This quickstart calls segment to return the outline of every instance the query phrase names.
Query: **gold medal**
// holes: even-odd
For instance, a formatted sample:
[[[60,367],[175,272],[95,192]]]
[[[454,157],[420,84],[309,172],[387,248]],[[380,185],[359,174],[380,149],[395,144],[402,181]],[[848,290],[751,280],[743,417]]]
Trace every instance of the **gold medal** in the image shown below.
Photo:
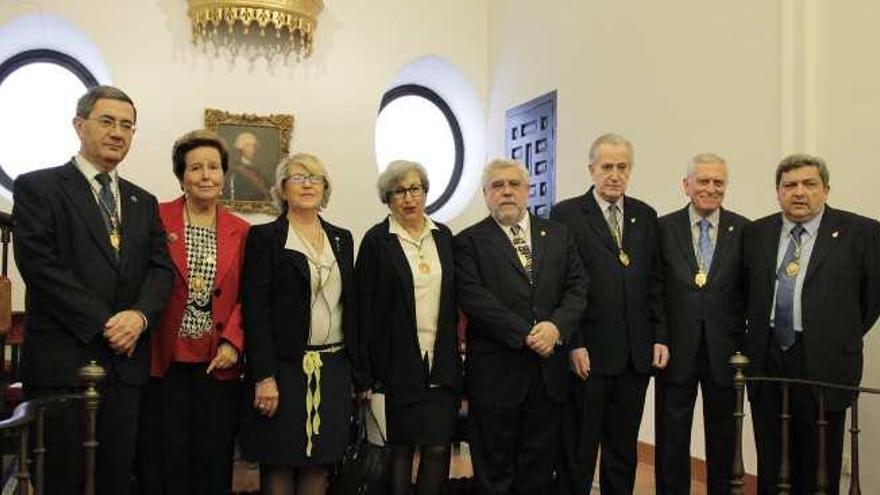
[[[785,272],[787,276],[792,277],[796,276],[798,274],[800,267],[797,261],[790,261],[785,267]]]
[[[422,261],[418,265],[420,273],[425,274],[429,274],[431,271],[430,265],[426,262]]]
[[[120,249],[121,241],[121,237],[118,229],[115,228],[110,231],[109,236],[110,243],[114,250],[118,252]]]
[[[204,289],[205,284],[204,280],[200,277],[193,277],[191,280],[192,287],[195,291],[200,292]]]
[[[704,287],[707,282],[707,275],[704,271],[700,270],[695,274],[694,281],[697,287],[701,288]]]
[[[625,253],[622,249],[619,253],[619,259],[622,264],[626,267],[628,267],[630,263],[630,259],[627,253]]]

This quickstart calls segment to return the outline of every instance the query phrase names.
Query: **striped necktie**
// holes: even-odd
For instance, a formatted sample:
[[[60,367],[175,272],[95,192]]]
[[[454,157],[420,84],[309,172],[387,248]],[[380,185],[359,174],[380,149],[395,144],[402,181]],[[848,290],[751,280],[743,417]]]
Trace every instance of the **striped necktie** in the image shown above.
[[[517,224],[512,226],[511,225],[512,242],[521,263],[529,277],[531,280],[532,274],[532,265],[533,259],[531,250],[523,235],[522,227]]]

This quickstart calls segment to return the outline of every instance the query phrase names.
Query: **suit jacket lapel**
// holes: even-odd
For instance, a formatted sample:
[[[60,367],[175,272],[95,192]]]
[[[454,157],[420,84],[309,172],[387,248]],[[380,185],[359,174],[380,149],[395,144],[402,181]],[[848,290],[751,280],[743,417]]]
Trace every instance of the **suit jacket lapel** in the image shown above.
[[[522,265],[510,239],[493,218],[491,216],[483,221],[484,230],[490,242],[494,243],[502,252],[507,261],[513,265],[526,280],[530,278]]]
[[[805,285],[809,281],[827,255],[838,243],[835,241],[839,234],[838,227],[840,218],[837,211],[826,205],[820,225],[815,238],[814,243],[806,273],[804,280]]]
[[[725,257],[728,250],[728,246],[731,238],[736,234],[735,227],[730,224],[730,214],[721,208],[719,218],[719,223],[716,234],[716,242],[714,250],[713,259],[709,273],[709,279],[711,280],[716,277],[716,272],[720,269],[722,261],[721,260]]]
[[[286,216],[283,214],[274,221],[274,228],[276,239],[280,250],[284,256],[291,260],[293,264],[297,269],[304,280],[309,281],[311,277],[306,257],[300,253],[294,254],[294,252],[286,249],[286,241],[289,234],[290,228],[289,222]],[[336,253],[338,247],[330,237],[330,232],[327,232],[328,241]]]
[[[530,217],[530,228],[532,263],[532,276],[533,280],[537,280],[544,259],[543,255],[546,243],[548,242],[546,229],[544,228],[543,219],[535,216]]]
[[[228,220],[228,216],[232,215],[221,208],[223,207],[218,204],[216,234],[217,264],[215,278],[215,287],[217,287],[231,268],[232,270],[235,259],[234,252],[236,248],[238,232],[238,227]]]
[[[688,210],[688,207],[685,208],[676,213],[673,224],[673,233],[683,257],[691,268],[695,274],[699,268],[694,249],[693,238]],[[716,247],[716,256],[717,254],[717,245]]]
[[[617,253],[618,247],[612,235],[604,214],[599,207],[593,194],[593,187],[591,187],[583,197],[581,205],[586,214],[587,222],[596,234],[613,253]],[[620,222],[623,223],[623,218]]]
[[[123,265],[127,258],[127,252],[126,247],[131,241],[132,235],[140,229],[145,227],[142,224],[144,219],[141,214],[143,206],[140,202],[147,201],[147,198],[140,197],[130,183],[123,179],[119,179],[119,187],[121,214],[120,213],[121,223],[122,239],[119,257],[120,265]],[[152,226],[147,226],[147,228],[152,228]]]
[[[187,281],[188,273],[187,255],[186,251],[183,212],[184,203],[181,197],[175,203],[175,209],[169,218],[163,219],[167,237],[169,253],[176,268],[182,280]]]
[[[386,233],[384,246],[395,269],[403,284],[405,297],[409,303],[405,306],[410,310],[414,310],[414,283],[410,266],[397,235],[388,232],[387,228],[389,224],[387,218],[384,224]]]
[[[772,295],[773,291],[773,285],[776,278],[776,265],[782,225],[782,218],[781,213],[774,216],[770,224],[770,228],[764,232],[764,236],[761,240],[763,247],[762,251],[765,253],[766,259],[764,260],[765,268],[762,272],[767,274],[768,280],[766,281],[769,285],[769,290]]]
[[[91,188],[87,180],[71,160],[63,170],[62,188],[68,196],[74,208],[83,218],[96,243],[114,267],[118,268],[119,263],[117,257],[110,244],[107,230],[96,200]]]

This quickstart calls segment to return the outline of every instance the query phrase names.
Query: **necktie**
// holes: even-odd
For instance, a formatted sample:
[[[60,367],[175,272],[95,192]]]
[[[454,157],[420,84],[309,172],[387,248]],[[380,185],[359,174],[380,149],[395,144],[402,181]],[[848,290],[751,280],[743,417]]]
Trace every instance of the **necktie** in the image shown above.
[[[709,230],[712,226],[710,222],[705,218],[701,218],[699,222],[699,228],[700,228],[698,244],[700,260],[700,268],[707,274],[711,265],[714,252],[714,247],[711,240]]]
[[[788,350],[795,343],[795,333],[793,325],[794,309],[794,291],[796,279],[800,270],[807,267],[800,267],[797,273],[790,275],[786,272],[786,267],[793,261],[799,261],[801,240],[805,230],[801,224],[796,224],[791,230],[791,238],[783,258],[782,262],[777,270],[777,286],[774,317],[774,334],[777,343],[783,351]]]
[[[609,228],[618,248],[622,248],[622,234],[619,219],[620,210],[616,204],[611,204],[608,208],[607,222],[609,226]]]
[[[118,215],[117,215],[115,198],[110,185],[111,179],[108,173],[99,173],[95,175],[95,180],[102,184],[98,194],[98,198],[102,215],[108,234],[110,243],[116,253],[118,254],[121,239],[120,235]]]
[[[530,279],[532,276],[532,252],[523,236],[522,228],[518,224],[511,227],[512,238],[512,242],[517,253],[519,259]]]

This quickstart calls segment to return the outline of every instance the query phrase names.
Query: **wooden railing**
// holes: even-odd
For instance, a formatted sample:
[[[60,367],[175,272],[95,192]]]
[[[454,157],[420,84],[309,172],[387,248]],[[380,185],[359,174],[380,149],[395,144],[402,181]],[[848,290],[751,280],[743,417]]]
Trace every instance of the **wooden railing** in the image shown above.
[[[816,475],[816,495],[826,495],[828,491],[828,471],[825,450],[827,439],[827,430],[825,390],[840,390],[852,392],[854,397],[851,407],[851,426],[849,431],[851,436],[851,471],[849,495],[861,495],[858,436],[860,432],[858,418],[859,395],[863,393],[880,395],[880,389],[848,386],[812,380],[775,377],[745,376],[745,370],[749,363],[748,358],[739,352],[730,358],[730,364],[735,368],[734,383],[736,394],[735,418],[736,426],[735,452],[730,494],[735,495],[743,495],[745,491],[744,470],[742,456],[742,430],[743,426],[745,385],[747,381],[777,383],[782,389],[782,406],[780,414],[781,436],[781,456],[779,473],[776,487],[779,495],[788,495],[791,490],[791,474],[789,444],[791,413],[789,399],[791,386],[804,386],[815,387],[818,391],[818,417],[816,422],[818,429],[818,467]]]
[[[44,495],[45,460],[46,450],[44,440],[44,426],[45,414],[47,410],[72,401],[82,401],[85,412],[85,434],[83,444],[83,453],[85,462],[84,473],[84,495],[95,495],[95,461],[98,444],[96,434],[97,411],[100,401],[97,385],[104,379],[105,372],[102,367],[93,362],[80,369],[78,374],[85,387],[83,394],[62,395],[26,401],[16,407],[11,417],[0,422],[0,433],[5,434],[9,433],[17,437],[17,446],[15,454],[15,477],[17,481],[16,494],[27,495],[32,483],[35,495]],[[33,462],[33,480],[28,466]],[[34,446],[29,456],[29,443]],[[29,442],[31,432],[34,436],[33,442]]]

